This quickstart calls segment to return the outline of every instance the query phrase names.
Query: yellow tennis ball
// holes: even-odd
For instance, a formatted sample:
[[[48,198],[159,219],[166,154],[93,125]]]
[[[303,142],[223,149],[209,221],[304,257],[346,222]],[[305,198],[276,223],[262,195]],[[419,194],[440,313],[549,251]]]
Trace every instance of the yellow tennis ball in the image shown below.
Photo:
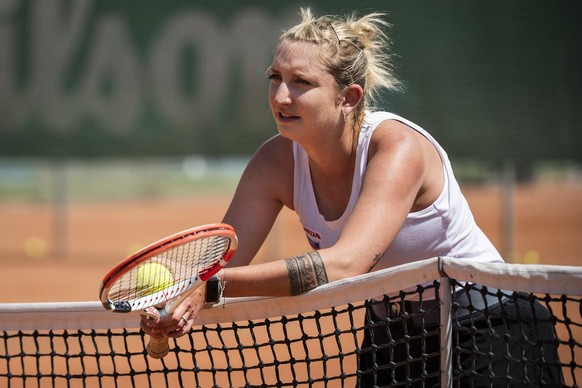
[[[42,238],[38,237],[30,237],[25,241],[24,246],[25,253],[31,258],[38,259],[42,257],[46,254],[47,250],[47,244]]]
[[[530,251],[526,252],[523,258],[524,265],[525,264],[539,264],[540,262],[540,253],[534,250]]]
[[[145,295],[160,291],[172,285],[174,281],[173,275],[169,268],[159,263],[152,262],[141,265],[137,270],[136,281],[136,289],[140,294]]]

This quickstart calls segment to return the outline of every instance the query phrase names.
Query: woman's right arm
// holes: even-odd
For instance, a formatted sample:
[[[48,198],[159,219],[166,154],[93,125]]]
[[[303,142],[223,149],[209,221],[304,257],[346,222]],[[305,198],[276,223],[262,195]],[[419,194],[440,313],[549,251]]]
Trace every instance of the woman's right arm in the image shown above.
[[[264,242],[283,206],[293,207],[293,163],[292,142],[280,136],[275,136],[263,144],[254,155],[247,166],[241,178],[229,207],[223,219],[224,222],[233,226],[239,239],[239,247],[227,267],[232,267],[248,265],[253,259]]]
[[[263,144],[255,154],[245,169],[223,221],[234,227],[239,241],[238,248],[227,267],[245,266],[250,263],[265,240],[283,206],[292,207],[293,189],[293,164],[292,143],[288,140],[279,136],[275,136]],[[142,316],[141,327],[148,334],[157,338],[170,337],[179,337],[187,333],[191,329],[200,309],[204,308],[205,292],[205,287],[199,287],[174,310],[172,314],[159,320]]]

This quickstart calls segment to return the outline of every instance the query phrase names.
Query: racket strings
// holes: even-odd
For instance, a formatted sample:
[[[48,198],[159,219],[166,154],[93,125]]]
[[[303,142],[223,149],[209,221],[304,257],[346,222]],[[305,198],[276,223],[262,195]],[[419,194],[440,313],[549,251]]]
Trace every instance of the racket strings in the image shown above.
[[[230,246],[230,239],[222,236],[214,236],[200,240],[196,240],[183,245],[178,246],[165,252],[162,263],[171,269],[174,275],[174,284],[190,279],[197,274],[199,274],[215,266],[221,259]]]

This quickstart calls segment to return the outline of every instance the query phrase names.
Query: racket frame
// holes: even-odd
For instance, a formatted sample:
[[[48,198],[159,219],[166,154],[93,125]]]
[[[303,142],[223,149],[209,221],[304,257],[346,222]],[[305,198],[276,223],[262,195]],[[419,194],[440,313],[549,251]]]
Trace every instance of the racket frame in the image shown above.
[[[222,223],[215,223],[198,226],[184,230],[166,237],[144,247],[131,255],[111,269],[104,277],[100,287],[100,301],[106,309],[116,312],[127,313],[135,311],[148,314],[145,310],[152,306],[166,302],[185,294],[194,289],[214,275],[228,263],[238,246],[237,236],[232,226]],[[125,274],[144,262],[174,247],[199,239],[201,234],[205,237],[220,236],[229,237],[230,244],[220,261],[196,274],[189,279],[183,280],[172,286],[145,297],[127,301],[140,307],[134,308],[116,308],[115,303],[108,298],[109,291],[118,279]],[[167,307],[163,309],[166,314],[171,312]]]

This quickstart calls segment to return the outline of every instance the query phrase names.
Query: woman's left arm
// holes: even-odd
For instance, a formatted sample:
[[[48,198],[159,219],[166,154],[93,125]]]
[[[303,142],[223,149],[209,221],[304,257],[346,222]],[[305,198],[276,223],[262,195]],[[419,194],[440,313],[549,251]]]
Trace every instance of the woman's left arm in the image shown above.
[[[432,147],[431,143],[421,144],[424,138],[413,129],[397,121],[390,120],[381,123],[375,131],[370,146],[368,164],[363,180],[359,197],[354,209],[336,244],[329,249],[321,252],[329,277],[331,281],[366,273],[372,270],[396,237],[410,212],[414,211],[427,189],[433,181],[429,175],[434,171],[428,168],[427,144]],[[442,188],[438,187],[432,192],[438,192]]]
[[[325,283],[369,272],[390,245],[402,226],[420,193],[425,179],[426,164],[422,149],[414,130],[396,121],[388,121],[381,124],[375,131],[369,154],[369,159],[359,198],[353,212],[337,242],[334,246],[283,260],[245,267],[224,269],[221,274],[226,280],[225,296],[253,296],[257,295],[286,296],[305,292]]]

